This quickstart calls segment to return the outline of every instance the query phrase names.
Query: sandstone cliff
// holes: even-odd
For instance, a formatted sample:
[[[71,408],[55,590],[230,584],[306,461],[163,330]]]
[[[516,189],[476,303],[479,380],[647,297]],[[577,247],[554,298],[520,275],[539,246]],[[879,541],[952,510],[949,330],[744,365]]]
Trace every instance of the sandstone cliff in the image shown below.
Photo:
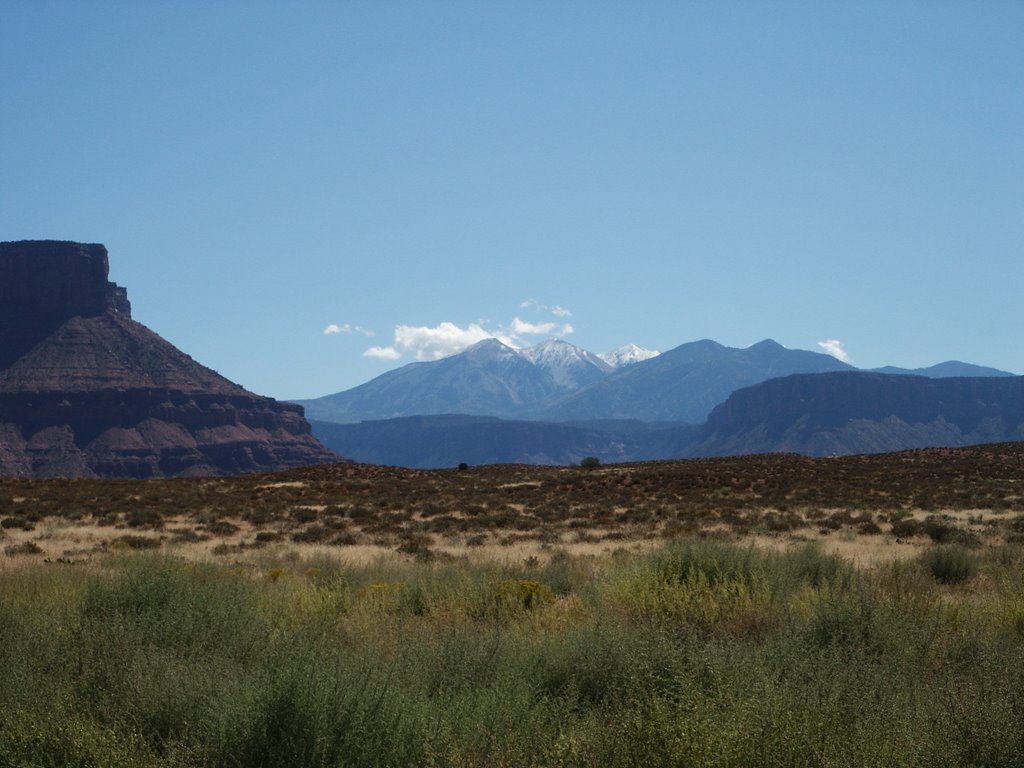
[[[301,407],[255,395],[196,362],[132,318],[126,290],[108,281],[108,255],[104,246],[54,241],[0,242],[0,475],[150,477],[188,475],[219,475],[282,469],[340,459],[314,439]]]

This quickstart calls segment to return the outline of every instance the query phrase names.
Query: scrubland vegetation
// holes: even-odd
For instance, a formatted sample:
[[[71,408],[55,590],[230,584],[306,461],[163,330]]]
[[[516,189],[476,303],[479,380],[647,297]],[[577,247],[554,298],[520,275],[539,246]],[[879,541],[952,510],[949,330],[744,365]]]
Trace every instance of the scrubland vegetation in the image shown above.
[[[148,553],[116,556],[88,572],[71,566],[21,568],[0,581],[0,764],[24,766],[683,766],[1007,766],[1024,764],[1024,551],[1013,544],[977,552],[946,544],[921,557],[865,571],[813,547],[778,553],[710,540],[683,540],[649,554],[600,559],[555,555],[545,564],[473,566],[456,563],[358,567],[296,559],[246,568],[191,563]]]
[[[877,544],[910,543],[1010,543],[1024,539],[1024,442],[976,447],[822,459],[774,455],[690,461],[637,463],[586,468],[500,465],[433,471],[339,464],[272,474],[225,478],[124,481],[0,479],[0,545],[6,553],[82,562],[117,549],[157,549],[191,558],[204,554],[229,561],[249,559],[260,550],[282,544],[317,545],[349,559],[398,552],[428,561],[477,549],[540,555],[552,548],[607,552],[625,546],[714,532],[736,540],[764,536],[786,545],[820,539],[830,547],[855,538],[878,538]]]
[[[340,466],[245,479],[106,483],[0,480],[0,544],[13,549],[0,561],[0,766],[1024,766],[1024,567],[1021,446],[990,446],[982,450],[811,461],[790,457],[591,468],[482,468],[433,473]],[[876,556],[858,561],[835,552],[868,541]]]

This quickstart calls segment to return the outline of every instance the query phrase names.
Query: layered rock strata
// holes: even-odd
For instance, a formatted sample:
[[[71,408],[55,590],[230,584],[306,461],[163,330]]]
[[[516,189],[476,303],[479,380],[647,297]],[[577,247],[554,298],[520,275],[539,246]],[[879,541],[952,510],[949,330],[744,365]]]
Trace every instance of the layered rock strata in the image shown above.
[[[37,476],[146,477],[235,474],[275,470],[340,459],[313,437],[301,407],[253,394],[200,364],[132,318],[126,290],[108,281],[108,255],[104,246],[54,241],[0,242],[0,474]]]

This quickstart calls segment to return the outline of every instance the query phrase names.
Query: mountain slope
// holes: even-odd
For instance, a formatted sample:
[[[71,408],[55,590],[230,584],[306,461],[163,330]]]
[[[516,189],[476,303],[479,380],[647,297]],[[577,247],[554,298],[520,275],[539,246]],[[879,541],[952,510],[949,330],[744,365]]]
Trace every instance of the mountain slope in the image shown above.
[[[44,391],[83,392],[99,389],[151,388],[239,396],[251,395],[245,389],[193,360],[151,330],[122,313],[108,312],[93,317],[73,316],[0,373],[0,393]]]
[[[603,380],[569,396],[537,415],[546,420],[614,419],[635,419],[647,421],[678,421],[701,423],[716,404],[723,401],[735,390],[771,378],[797,373],[811,373],[854,369],[828,355],[800,350],[789,350],[768,339],[745,349],[729,348],[710,340],[703,340],[682,345],[659,355],[616,371]]]
[[[388,372],[364,384],[347,391],[311,400],[296,401],[304,406],[310,419],[342,423],[373,419],[386,419],[405,416],[453,413],[502,416],[512,416],[562,390],[548,371],[533,363],[517,351],[494,339],[485,339],[458,354],[437,361],[413,363]]]
[[[550,340],[519,351],[490,338],[456,355],[436,361],[408,364],[352,389],[312,400],[299,400],[313,419],[343,423],[411,416],[459,413],[553,422],[609,419],[700,423],[735,390],[773,378],[795,374],[858,370],[824,353],[787,349],[769,339],[744,349],[727,347],[709,340],[688,343],[646,359],[649,352],[633,346],[611,360],[620,366],[562,340]],[[915,371],[889,367],[882,372],[937,377],[971,375],[986,376],[1011,376],[995,369],[951,361]]]
[[[1024,377],[952,378],[931,379],[923,377],[862,372],[841,372],[816,375],[796,375],[772,380],[737,391],[711,413],[697,440],[678,454],[682,456],[707,456],[788,451],[814,456],[888,451],[924,447],[949,447],[1024,439]]]
[[[568,390],[575,390],[602,379],[613,370],[613,366],[606,362],[598,356],[574,345],[558,339],[550,339],[520,351],[525,358],[549,374],[556,385]]]
[[[658,356],[661,352],[642,348],[635,344],[630,343],[610,352],[600,353],[596,356],[614,368],[619,368]]]

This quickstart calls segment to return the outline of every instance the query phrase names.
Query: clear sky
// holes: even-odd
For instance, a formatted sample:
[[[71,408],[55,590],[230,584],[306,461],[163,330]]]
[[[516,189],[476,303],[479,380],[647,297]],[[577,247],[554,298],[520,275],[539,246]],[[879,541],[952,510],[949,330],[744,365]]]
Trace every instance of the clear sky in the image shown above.
[[[4,0],[0,5],[0,239],[66,239],[104,243],[111,253],[111,278],[128,288],[137,318],[200,361],[256,392],[282,398],[318,396],[352,387],[392,367],[450,351],[484,333],[528,344],[555,334],[598,353],[632,342],[661,351],[702,337],[741,347],[769,337],[788,347],[818,349],[818,342],[837,340],[856,365],[917,367],[955,358],[1024,373],[1024,1],[679,2],[523,0],[519,2],[192,2]]]

